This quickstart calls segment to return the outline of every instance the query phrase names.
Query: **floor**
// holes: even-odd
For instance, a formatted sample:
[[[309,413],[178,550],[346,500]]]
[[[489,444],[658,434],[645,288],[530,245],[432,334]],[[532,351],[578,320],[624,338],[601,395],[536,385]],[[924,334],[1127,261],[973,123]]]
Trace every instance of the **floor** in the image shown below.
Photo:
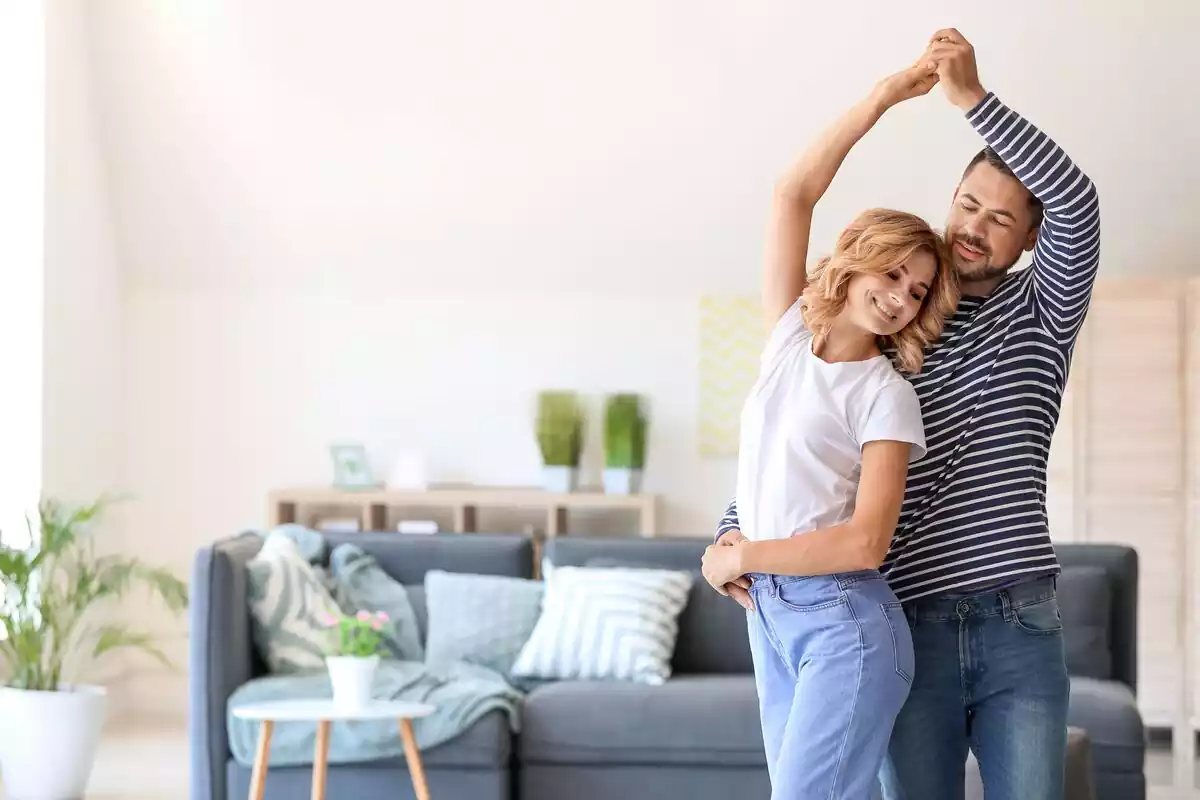
[[[1171,788],[1173,769],[1173,765],[1169,745],[1153,744],[1147,755],[1146,774],[1150,789],[1148,800],[1200,800],[1200,759],[1194,771],[1197,786],[1190,791]]]
[[[88,800],[182,800],[188,797],[187,745],[185,732],[180,727],[144,726],[131,727],[125,724],[106,733],[94,768]],[[1148,800],[1200,800],[1200,787],[1189,792],[1169,789],[1172,772],[1170,750],[1157,744],[1147,758],[1147,777],[1152,787]],[[1200,777],[1200,764],[1196,771]],[[5,796],[0,789],[0,799]]]

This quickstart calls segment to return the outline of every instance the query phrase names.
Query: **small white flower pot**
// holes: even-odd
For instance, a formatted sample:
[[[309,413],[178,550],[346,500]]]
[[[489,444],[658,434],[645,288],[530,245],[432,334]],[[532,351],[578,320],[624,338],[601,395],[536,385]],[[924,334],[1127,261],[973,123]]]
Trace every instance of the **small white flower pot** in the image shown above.
[[[97,746],[105,718],[107,702],[106,688],[94,686],[63,686],[61,691],[30,691],[0,687],[0,765],[6,797],[16,800],[59,800],[85,797]]]
[[[369,657],[341,656],[327,656],[326,662],[332,688],[334,704],[344,708],[362,708],[371,702],[374,678],[381,657],[377,654]]]
[[[607,494],[622,495],[634,494],[640,492],[642,474],[641,470],[626,468],[605,468],[603,474],[604,489]]]
[[[543,465],[543,486],[546,491],[551,492],[564,493],[574,491],[577,483],[577,471],[575,467]]]

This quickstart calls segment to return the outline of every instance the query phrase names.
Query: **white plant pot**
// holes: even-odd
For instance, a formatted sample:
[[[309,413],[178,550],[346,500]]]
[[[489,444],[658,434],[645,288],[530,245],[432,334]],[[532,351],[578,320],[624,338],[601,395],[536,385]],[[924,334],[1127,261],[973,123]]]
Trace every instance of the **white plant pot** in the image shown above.
[[[551,492],[564,493],[574,491],[576,487],[577,477],[577,471],[575,467],[543,465],[543,486],[546,491]]]
[[[642,474],[641,470],[628,468],[605,468],[603,474],[604,489],[607,494],[622,495],[636,494],[640,491]]]
[[[106,688],[94,686],[64,686],[62,691],[30,691],[0,687],[0,773],[7,800],[61,800],[84,797],[106,713],[107,701]]]
[[[380,658],[378,654],[368,657],[342,656],[333,656],[325,657],[333,692],[334,705],[345,708],[361,708],[369,704],[372,698],[373,682]]]

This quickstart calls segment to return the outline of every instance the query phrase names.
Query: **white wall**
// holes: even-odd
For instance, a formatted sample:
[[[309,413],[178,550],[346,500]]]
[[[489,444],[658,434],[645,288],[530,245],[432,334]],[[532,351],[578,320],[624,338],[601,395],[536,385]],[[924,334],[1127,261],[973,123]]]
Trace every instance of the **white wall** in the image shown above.
[[[116,421],[121,384],[123,287],[116,243],[111,224],[107,177],[89,77],[85,0],[53,0],[47,4],[47,192],[45,242],[46,319],[44,335],[46,397],[44,411],[45,461],[43,480],[47,492],[85,503],[103,491],[119,488],[117,470],[120,436]]]
[[[40,8],[33,4],[7,4],[0,6],[0,103],[5,121],[0,127],[0,289],[0,376],[5,414],[0,415],[0,541],[17,548],[30,544],[26,517],[36,506],[41,480],[42,357],[38,345],[43,319],[42,230],[44,183],[40,165],[44,148],[44,51]]]
[[[125,0],[95,5],[91,30],[101,127],[126,286],[120,443],[123,484],[140,496],[127,514],[126,546],[184,569],[197,545],[262,522],[269,487],[327,480],[326,443],[337,438],[363,438],[381,459],[405,444],[428,448],[440,479],[532,484],[538,464],[527,426],[534,391],[552,386],[644,392],[655,409],[646,488],[665,496],[662,526],[668,533],[707,533],[732,488],[733,464],[696,458],[697,298],[707,292],[756,292],[767,194],[774,177],[810,136],[887,72],[913,61],[935,28],[954,23],[976,43],[983,82],[1063,142],[1100,185],[1105,204],[1104,272],[1183,271],[1193,268],[1196,166],[1192,153],[1200,112],[1185,108],[1198,63],[1189,39],[1200,14],[1192,2],[1158,2],[1141,12],[1122,2],[964,7],[961,3],[656,2],[358,3]],[[980,142],[939,94],[894,111],[851,157],[822,208],[814,234],[818,247],[831,245],[840,226],[867,205],[898,205],[940,221],[958,175]]]
[[[912,62],[934,29],[951,20],[976,42],[983,81],[1065,143],[1105,190],[1105,251],[1108,270],[1186,269],[1191,255],[1183,230],[1198,202],[1182,175],[1198,122],[1187,101],[1198,60],[1189,38],[1200,16],[1193,2],[1156,2],[1142,12],[1125,2],[1056,4],[1054,9],[1019,0],[998,9],[950,2],[809,4],[778,0],[739,4],[670,0],[569,4],[532,0],[503,3],[257,2],[164,3],[134,0],[97,5],[97,60],[127,266],[133,285],[160,288],[278,286],[408,292],[418,289],[613,288],[687,294],[706,288],[755,287],[766,189],[785,163],[815,131],[887,72]],[[978,142],[940,94],[894,112],[848,162],[825,207],[814,240],[829,245],[848,218],[868,204],[899,204],[940,221],[959,172]]]
[[[123,293],[119,255],[111,224],[107,175],[90,78],[87,29],[87,0],[51,0],[46,3],[46,108],[45,301],[42,345],[44,364],[44,402],[42,408],[42,492],[70,503],[88,503],[106,491],[121,491],[119,401],[122,388],[123,339],[121,322]],[[121,509],[117,506],[96,530],[98,552],[122,551]],[[124,660],[118,656],[107,659],[79,678],[112,682],[124,672]]]

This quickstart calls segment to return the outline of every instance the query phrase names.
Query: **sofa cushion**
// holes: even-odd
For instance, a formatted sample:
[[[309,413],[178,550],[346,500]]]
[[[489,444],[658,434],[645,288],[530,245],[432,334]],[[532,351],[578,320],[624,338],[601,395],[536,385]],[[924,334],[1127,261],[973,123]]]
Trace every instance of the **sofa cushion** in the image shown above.
[[[715,592],[702,577],[699,567],[708,539],[680,538],[639,539],[588,537],[564,537],[547,542],[547,559],[558,565],[615,566],[688,570],[694,578],[685,607],[679,618],[679,631],[672,663],[672,674],[749,674],[753,672],[747,629],[745,612],[736,602]]]
[[[693,578],[689,572],[652,569],[565,567],[555,566],[547,581],[541,615],[511,670],[513,677],[592,680],[619,679],[661,685],[671,674],[671,661],[678,633],[678,618],[686,602]]]
[[[688,764],[712,766],[766,766],[754,676],[712,676],[677,676],[658,686],[626,682],[562,682],[545,685],[534,690],[526,700],[518,746],[521,761],[532,763],[585,764]]]
[[[530,637],[540,617],[544,587],[541,581],[505,576],[481,575],[430,570],[425,577],[425,595],[428,617],[426,664],[441,665],[461,661],[487,667],[507,677],[518,655]]]
[[[418,584],[407,584],[405,588],[415,615],[422,642],[426,643],[428,634],[428,610],[424,585]]]
[[[714,591],[704,578],[700,570],[692,570],[693,582],[685,608],[679,618],[679,631],[671,667],[674,674],[741,674],[754,672],[749,643],[745,610],[734,601]],[[605,557],[588,559],[586,566],[603,567],[643,567],[664,565]]]
[[[353,543],[375,558],[386,573],[405,585],[422,584],[426,572],[434,568],[455,572],[532,577],[534,562],[532,540],[521,535],[476,533],[469,536],[453,533],[420,535],[377,532],[333,533],[324,533],[327,549],[331,551],[343,542]]]
[[[404,660],[422,660],[425,654],[414,610],[405,587],[382,569],[377,559],[354,544],[344,543],[334,548],[330,556],[330,568],[336,601],[346,615],[353,615],[361,610],[386,613],[390,621],[383,634],[384,645],[393,658]]]
[[[753,664],[749,642],[746,611],[734,600],[716,592],[701,576],[692,587],[687,606],[679,619],[679,637],[675,654],[674,665],[680,674],[753,674]]]
[[[1112,593],[1108,574],[1099,566],[1069,566],[1063,568],[1057,583],[1058,599],[1063,622],[1064,642],[1068,672],[1072,675],[1102,679],[1109,679],[1113,673],[1113,662],[1109,634],[1109,628],[1112,611]]]
[[[512,748],[512,734],[507,717],[501,711],[494,711],[485,715],[459,736],[422,752],[421,756],[423,764],[433,767],[503,767],[508,764]]]
[[[1070,698],[1068,714],[1068,725],[1085,730],[1090,741],[1093,763],[1107,772],[1128,772],[1141,773],[1144,768],[1145,745],[1143,724],[1135,697],[1129,687],[1119,682],[1072,676],[1070,680]]]
[[[1108,630],[1112,677],[1137,690],[1138,662],[1138,632],[1139,558],[1136,549],[1122,544],[1108,544],[1056,543],[1053,549],[1063,570],[1079,566],[1097,567],[1104,570],[1108,578],[1111,600],[1111,606]]]
[[[295,541],[287,535],[275,534],[266,537],[261,549],[247,564],[249,609],[253,622],[254,643],[272,673],[289,674],[324,668],[324,654],[333,642],[328,625],[323,620],[340,615],[339,607],[309,562],[304,558]]]

